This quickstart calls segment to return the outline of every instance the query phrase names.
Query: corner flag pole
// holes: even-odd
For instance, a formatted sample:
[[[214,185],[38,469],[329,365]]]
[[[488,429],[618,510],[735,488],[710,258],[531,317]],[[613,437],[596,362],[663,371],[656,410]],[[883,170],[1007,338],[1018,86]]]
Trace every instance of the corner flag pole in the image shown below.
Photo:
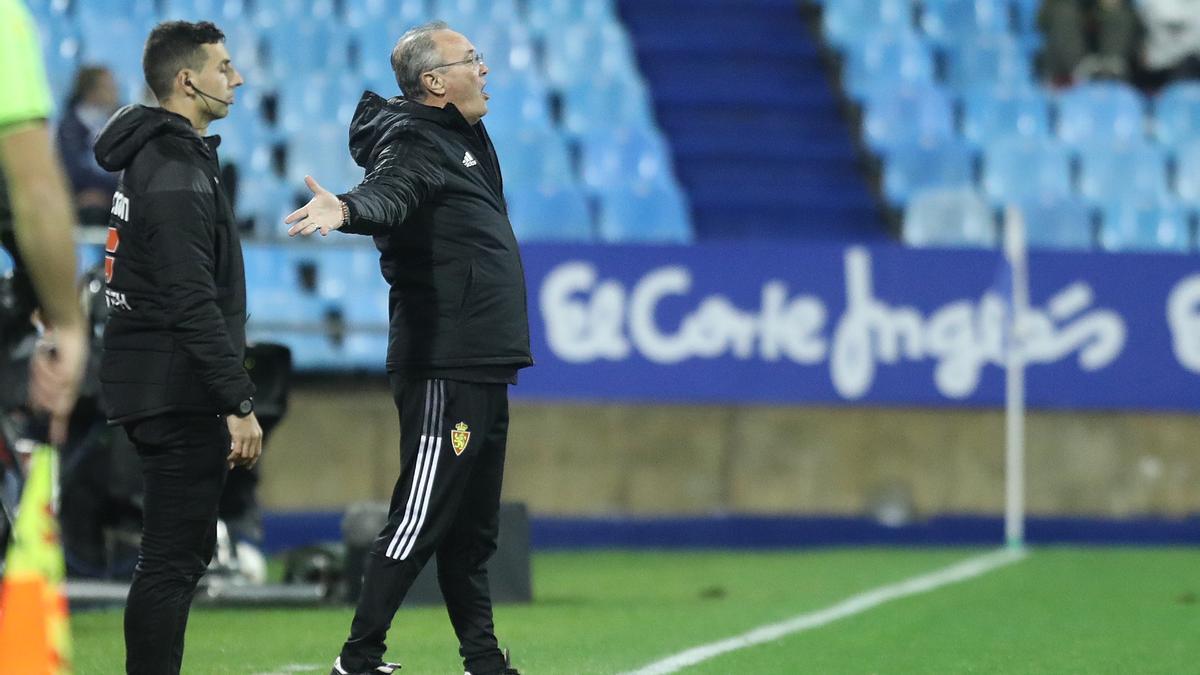
[[[1024,544],[1025,494],[1024,476],[1025,442],[1025,356],[1023,346],[1022,319],[1027,315],[1029,306],[1029,284],[1024,221],[1020,210],[1010,205],[1005,209],[1004,253],[1011,272],[1012,290],[1006,344],[1006,488],[1005,533],[1007,546],[1020,549]]]

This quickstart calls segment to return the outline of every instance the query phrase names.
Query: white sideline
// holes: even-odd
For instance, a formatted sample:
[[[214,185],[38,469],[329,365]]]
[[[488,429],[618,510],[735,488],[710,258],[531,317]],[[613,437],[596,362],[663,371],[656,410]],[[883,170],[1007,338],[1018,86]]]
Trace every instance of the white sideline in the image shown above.
[[[1024,549],[1003,549],[957,563],[946,568],[858,594],[827,608],[799,615],[777,623],[762,626],[737,636],[692,648],[622,675],[666,675],[700,663],[726,653],[773,641],[791,634],[813,629],[873,608],[893,600],[930,591],[940,587],[970,579],[1025,558],[1027,554]]]
[[[256,674],[257,675],[289,675],[295,673],[311,672],[314,671],[324,672],[320,664],[287,664],[274,671]]]

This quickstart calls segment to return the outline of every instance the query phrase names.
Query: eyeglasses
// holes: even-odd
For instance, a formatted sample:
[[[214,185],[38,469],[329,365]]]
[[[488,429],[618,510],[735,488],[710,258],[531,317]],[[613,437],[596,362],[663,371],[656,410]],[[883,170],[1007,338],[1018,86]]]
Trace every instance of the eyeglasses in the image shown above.
[[[434,70],[447,67],[466,64],[472,64],[477,67],[482,65],[484,62],[484,58],[482,52],[475,52],[474,54],[462,60],[433,66],[430,70]]]

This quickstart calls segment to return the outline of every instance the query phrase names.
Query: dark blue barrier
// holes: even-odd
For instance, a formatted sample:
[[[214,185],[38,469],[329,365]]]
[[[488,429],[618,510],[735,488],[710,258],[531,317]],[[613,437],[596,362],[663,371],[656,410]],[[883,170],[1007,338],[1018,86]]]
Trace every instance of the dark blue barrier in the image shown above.
[[[864,517],[834,516],[588,517],[553,518],[535,517],[530,519],[533,548],[541,550],[595,548],[656,548],[679,549],[720,548],[792,548],[846,546],[1000,546],[1004,540],[1004,520],[998,516],[945,515],[893,528]],[[1026,522],[1027,542],[1037,545],[1200,546],[1200,515],[1177,519],[1149,517],[1114,519],[1067,517],[1030,517]],[[264,519],[265,547],[270,553],[318,542],[340,540],[340,514],[324,512],[268,513]]]
[[[528,246],[524,249],[536,367],[523,372],[515,397],[615,401],[993,406],[1003,403],[1006,302],[999,254],[988,251],[917,250],[888,245],[709,244],[683,247]],[[1031,256],[1032,307],[1023,348],[1031,365],[1027,376],[1029,405],[1042,408],[1102,408],[1200,410],[1200,255],[1035,252]]]

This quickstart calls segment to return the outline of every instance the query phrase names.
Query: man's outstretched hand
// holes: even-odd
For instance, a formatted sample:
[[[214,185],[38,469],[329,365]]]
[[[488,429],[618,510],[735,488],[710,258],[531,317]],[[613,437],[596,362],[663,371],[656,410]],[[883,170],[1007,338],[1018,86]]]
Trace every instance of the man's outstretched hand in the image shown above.
[[[322,187],[310,176],[305,176],[305,183],[314,195],[307,204],[288,215],[285,219],[285,223],[291,226],[288,230],[289,236],[310,235],[319,230],[323,237],[341,227],[343,218],[341,202],[335,195]]]

